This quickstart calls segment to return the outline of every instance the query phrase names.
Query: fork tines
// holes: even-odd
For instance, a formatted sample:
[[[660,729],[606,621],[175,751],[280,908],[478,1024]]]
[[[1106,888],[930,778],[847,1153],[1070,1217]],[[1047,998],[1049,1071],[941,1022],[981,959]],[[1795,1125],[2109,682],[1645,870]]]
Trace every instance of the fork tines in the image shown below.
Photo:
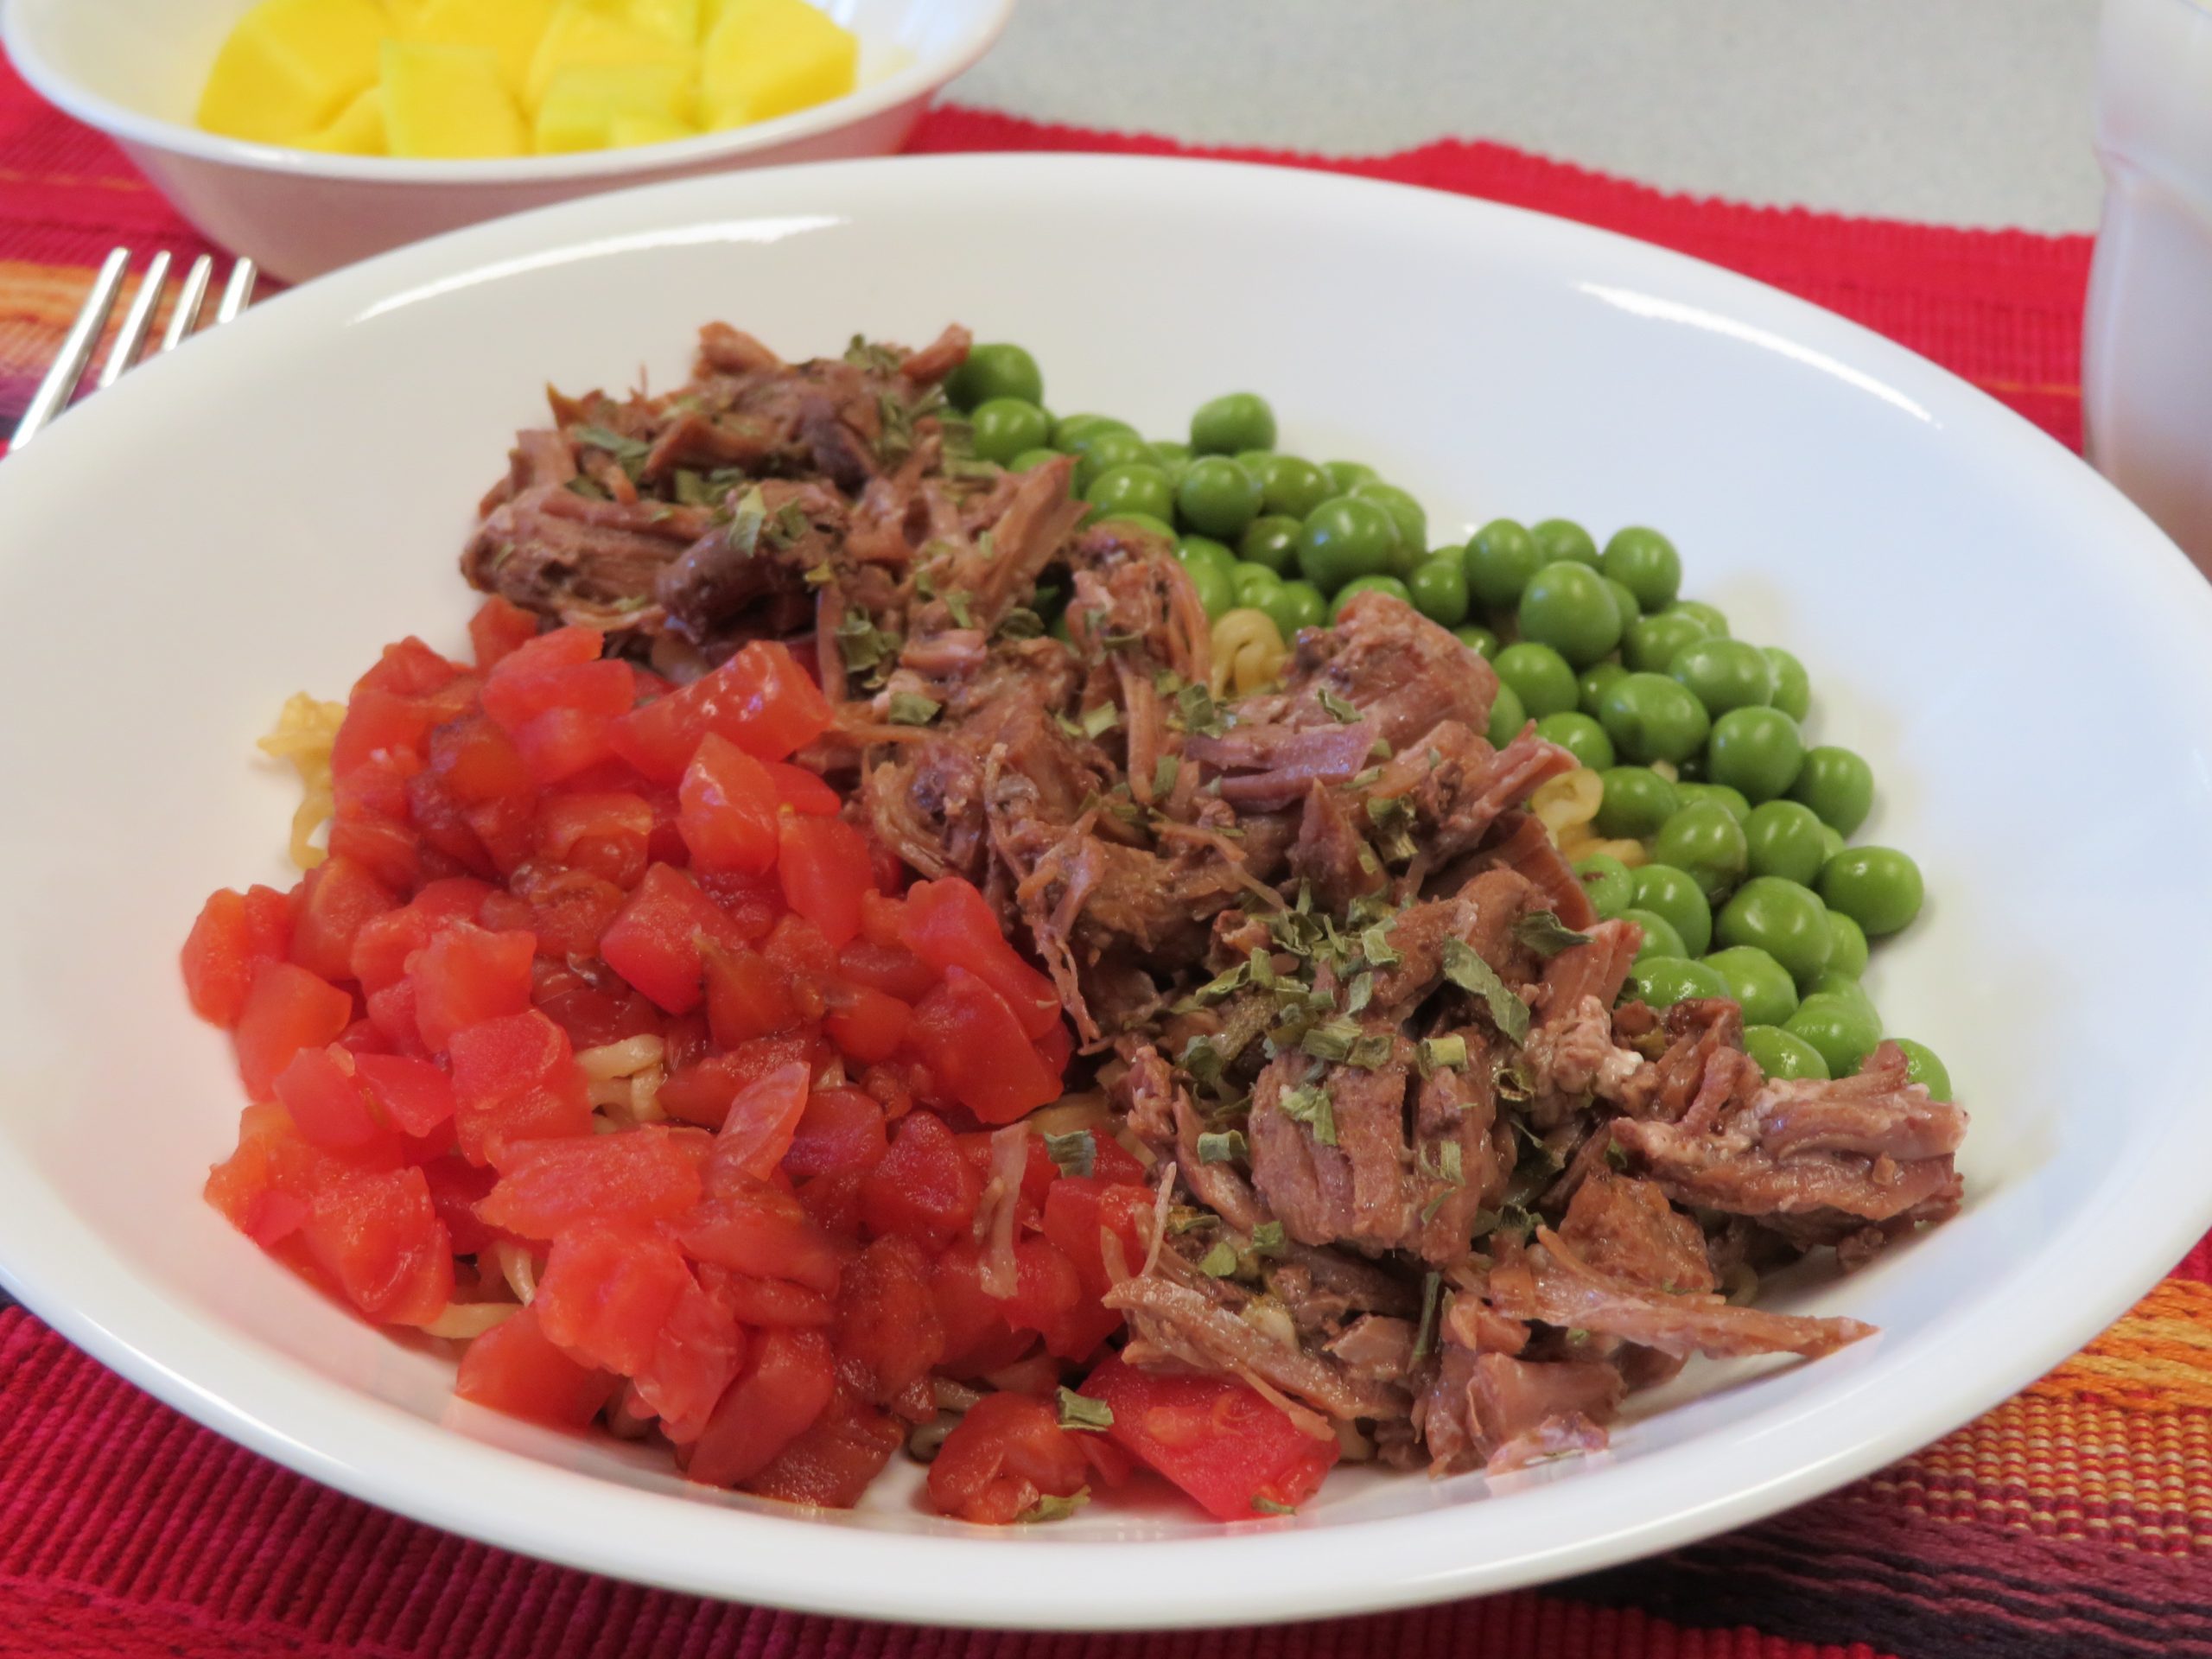
[[[56,358],[17,424],[10,448],[18,451],[70,404],[113,310],[130,263],[130,250],[118,247],[108,255]],[[96,390],[110,387],[141,358],[168,282],[173,259],[166,251],[151,257],[116,334],[96,382]],[[202,254],[191,265],[176,296],[158,350],[162,353],[173,349],[194,332],[213,278],[213,257]],[[232,321],[251,302],[257,275],[252,260],[240,257],[234,263],[210,327]]]

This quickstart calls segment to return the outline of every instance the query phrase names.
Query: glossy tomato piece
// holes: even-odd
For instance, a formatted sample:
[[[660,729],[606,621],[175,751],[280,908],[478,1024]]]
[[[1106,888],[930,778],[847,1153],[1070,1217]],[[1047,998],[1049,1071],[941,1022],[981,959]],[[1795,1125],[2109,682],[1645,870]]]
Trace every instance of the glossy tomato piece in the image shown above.
[[[743,939],[757,944],[764,940],[786,912],[779,883],[772,870],[754,874],[731,871],[699,871],[693,875],[701,890],[723,911]]]
[[[944,979],[915,1010],[909,1042],[943,1087],[984,1122],[1008,1124],[1060,1095],[1060,1078],[1046,1065],[1004,999],[979,977],[956,965],[947,969]]]
[[[1065,1177],[1053,1182],[1047,1192],[1041,1216],[1043,1233],[1074,1265],[1085,1291],[1093,1298],[1103,1295],[1115,1281],[1104,1260],[1104,1237],[1110,1234],[1119,1246],[1123,1272],[1133,1272],[1142,1265],[1146,1253],[1137,1215],[1154,1208],[1154,1194],[1147,1187],[1096,1176],[1086,1178]]]
[[[860,931],[861,894],[873,889],[873,876],[866,842],[857,830],[838,818],[785,812],[780,820],[777,865],[785,900],[795,912],[810,921],[834,948],[842,945]]]
[[[575,1060],[566,1033],[539,1011],[530,1011],[487,1021],[456,1032],[451,1045],[456,1128],[461,1152],[474,1162],[491,1162],[507,1141],[590,1135],[592,1117],[585,1080]]]
[[[911,1239],[889,1235],[872,1242],[845,1269],[838,1297],[835,1339],[841,1376],[874,1404],[888,1405],[928,1376],[944,1357],[947,1339],[932,1297],[931,1258],[920,1244]]]
[[[1241,1382],[1216,1376],[1141,1370],[1114,1356],[1095,1369],[1080,1391],[1109,1405],[1115,1419],[1107,1433],[1111,1440],[1179,1486],[1216,1518],[1231,1522],[1280,1511],[1274,1506],[1294,1508],[1313,1494],[1341,1453],[1337,1440],[1310,1435],[1278,1407]]]
[[[855,1088],[813,1090],[782,1163],[785,1173],[800,1180],[833,1173],[868,1171],[881,1161],[888,1149],[884,1109],[874,1097]]]
[[[403,769],[404,776],[419,768],[420,752],[429,728],[441,716],[437,709],[420,698],[366,686],[353,692],[333,744],[330,760],[334,779],[351,779],[360,769],[383,758],[403,756],[416,764]]]
[[[785,762],[771,760],[761,762],[772,785],[778,803],[804,815],[834,816],[841,810],[842,802],[836,791],[817,772]]]
[[[332,855],[304,876],[294,916],[291,953],[293,961],[327,981],[343,981],[351,976],[351,951],[357,934],[367,922],[398,907],[398,899],[365,868],[344,855]]]
[[[352,1174],[323,1185],[312,1195],[298,1233],[309,1256],[365,1316],[379,1323],[420,1325],[433,1319],[448,1304],[454,1286],[451,1239],[436,1214],[425,1179],[418,1168]]]
[[[847,983],[880,992],[909,1005],[919,1001],[938,982],[938,972],[899,944],[880,944],[864,935],[848,942],[838,953],[838,975]]]
[[[577,1361],[545,1336],[534,1308],[524,1307],[472,1341],[461,1357],[454,1389],[460,1398],[513,1415],[562,1427],[581,1428],[590,1423],[621,1385],[620,1376]]]
[[[358,1081],[385,1120],[406,1135],[416,1138],[427,1137],[453,1117],[456,1104],[450,1077],[435,1065],[419,1058],[397,1054],[359,1053],[353,1058]]]
[[[747,645],[721,667],[678,691],[654,699],[615,722],[610,736],[615,752],[646,778],[671,784],[681,779],[704,735],[717,733],[762,760],[782,760],[820,735],[831,723],[832,713],[819,688],[779,642],[756,641]]]
[[[697,944],[702,965],[709,1030],[716,1045],[731,1050],[749,1040],[791,1030],[802,1022],[790,975],[745,944],[728,948],[703,939]]]
[[[355,683],[353,695],[369,690],[413,696],[435,692],[462,674],[461,667],[440,655],[416,636],[409,636],[382,649],[378,662]]]
[[[931,1505],[940,1513],[981,1524],[1011,1524],[1047,1496],[1071,1497],[1086,1484],[1089,1465],[1074,1436],[1061,1429],[1053,1406],[1024,1395],[995,1392],[972,1407],[947,1437],[931,1465],[927,1485]]]
[[[603,1224],[565,1233],[555,1242],[531,1303],[548,1337],[581,1360],[632,1376],[653,1358],[659,1334],[694,1280],[672,1238],[656,1230]]]
[[[255,974],[262,965],[287,957],[291,928],[290,903],[284,894],[258,885],[243,895],[227,889],[211,894],[193,925],[181,952],[181,965],[190,1002],[200,1017],[226,1028],[237,1025]]]
[[[702,739],[680,784],[678,826],[696,870],[761,874],[777,861],[779,809],[776,786],[762,762],[719,734],[709,732]]]
[[[1004,1303],[984,1288],[980,1248],[971,1237],[957,1240],[935,1260],[931,1272],[931,1295],[946,1344],[941,1366],[950,1375],[964,1377],[986,1375],[1015,1361],[1035,1344],[1034,1333],[1016,1330],[1007,1322]]]
[[[516,897],[524,902],[523,923],[535,937],[537,956],[556,963],[596,956],[603,936],[628,900],[623,887],[586,870],[548,864],[525,863],[509,876]]]
[[[806,1064],[796,1062],[784,1065],[748,1084],[734,1096],[709,1155],[716,1180],[727,1183],[741,1176],[762,1180],[772,1175],[790,1148],[809,1099],[811,1070]]]
[[[1061,1004],[1050,978],[1022,959],[1006,938],[999,919],[976,887],[958,877],[915,883],[905,896],[901,935],[906,946],[942,974],[957,966],[976,976],[1004,999],[1027,1037],[1035,1041],[1060,1023]]]
[[[538,857],[579,869],[626,889],[634,886],[645,869],[654,821],[653,807],[641,795],[620,791],[550,794],[538,804],[535,841]]]
[[[837,1291],[845,1252],[817,1226],[798,1198],[762,1181],[749,1181],[709,1194],[677,1229],[682,1245],[696,1260],[717,1264],[740,1274],[788,1281],[828,1297]]]
[[[334,1041],[353,1021],[353,998],[308,970],[288,962],[264,963],[255,974],[233,1032],[238,1063],[250,1099],[258,1103],[272,1099],[275,1078],[302,1048],[320,1047]]]
[[[701,936],[733,948],[747,942],[740,928],[683,873],[662,863],[650,867],[626,906],[601,937],[601,955],[624,979],[667,1012],[683,1014],[697,1006],[702,999],[702,960],[697,941]]]
[[[356,1074],[356,1058],[335,1043],[325,1048],[302,1048],[275,1078],[274,1090],[302,1138],[312,1145],[339,1151],[356,1151],[395,1140],[395,1131],[379,1116]]]
[[[744,1484],[744,1490],[760,1496],[822,1508],[843,1509],[855,1505],[905,1440],[906,1427],[899,1419],[867,1403],[849,1389],[840,1386],[817,1419]]]
[[[662,1017],[648,1001],[618,981],[609,988],[601,988],[569,969],[541,963],[533,987],[533,1003],[569,1033],[574,1049],[581,1052],[640,1035],[659,1033],[662,1029]]]
[[[531,1007],[531,965],[537,951],[537,938],[526,931],[493,931],[459,923],[439,932],[408,963],[408,976],[415,990],[417,1027],[424,1046],[434,1052],[446,1050],[459,1030],[493,1020],[521,1014]]]
[[[480,606],[467,625],[476,666],[487,671],[538,634],[537,616],[516,606],[501,595],[493,595]]]
[[[687,1062],[681,1059],[678,1046],[671,1040],[672,1070],[659,1091],[658,1103],[664,1112],[688,1123],[719,1130],[728,1119],[733,1101],[747,1088],[771,1072],[792,1064],[807,1065],[810,1073],[816,1039],[804,1032],[793,1032],[773,1037],[753,1039],[729,1052],[708,1054]]]
[[[966,1231],[973,1222],[984,1183],[948,1127],[933,1113],[915,1111],[901,1120],[886,1157],[864,1179],[861,1191],[861,1214],[870,1233],[897,1234],[939,1248]]]
[[[453,1249],[457,1255],[473,1255],[493,1242],[497,1235],[476,1217],[474,1205],[487,1195],[496,1178],[493,1171],[467,1163],[455,1153],[429,1159],[420,1165],[436,1213],[448,1230]]]
[[[694,1282],[683,1288],[656,1338],[651,1357],[633,1377],[639,1399],[660,1418],[664,1433],[675,1444],[686,1444],[700,1434],[717,1402],[737,1376],[746,1351],[745,1336],[730,1311]]]
[[[684,1471],[690,1479],[713,1486],[732,1487],[754,1477],[818,1418],[829,1403],[836,1382],[830,1343],[820,1331],[780,1327],[762,1332],[741,1375],[722,1396],[698,1438],[690,1445]]]
[[[620,1133],[505,1143],[494,1159],[501,1178],[477,1211],[487,1224],[529,1238],[550,1239],[571,1230],[599,1224],[626,1225],[677,1220],[698,1203],[706,1138],[700,1131],[645,1124]]]
[[[827,1327],[835,1323],[837,1305],[827,1295],[785,1279],[766,1278],[739,1274],[710,1264],[702,1264],[702,1273],[716,1274],[711,1287],[715,1295],[728,1307],[734,1319],[747,1327]]]

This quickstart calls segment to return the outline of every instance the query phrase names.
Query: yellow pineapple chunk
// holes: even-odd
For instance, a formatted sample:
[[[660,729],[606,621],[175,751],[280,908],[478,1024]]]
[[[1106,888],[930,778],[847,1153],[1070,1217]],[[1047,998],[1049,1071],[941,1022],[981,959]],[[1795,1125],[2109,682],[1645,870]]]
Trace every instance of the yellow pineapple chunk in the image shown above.
[[[607,148],[613,143],[612,128],[618,118],[647,118],[689,132],[690,73],[687,65],[666,62],[570,66],[554,73],[535,117],[534,136],[538,154],[554,154]]]
[[[617,116],[610,124],[608,147],[620,149],[675,142],[699,136],[698,130],[687,123],[654,116]]]
[[[411,0],[416,8],[413,21],[403,26],[403,38],[448,44],[487,48],[495,52],[510,89],[518,96],[524,91],[533,58],[555,12],[555,0]]]
[[[531,62],[524,89],[524,106],[534,113],[541,105],[555,76],[566,68],[648,64],[677,64],[688,75],[694,54],[656,34],[639,28],[613,12],[604,0],[559,0]]]
[[[359,93],[327,127],[295,141],[298,148],[329,153],[360,156],[384,156],[389,154],[385,126],[383,89],[374,86]]]
[[[704,26],[701,0],[627,0],[627,19],[636,27],[690,51],[699,46]]]
[[[709,32],[702,59],[702,111],[707,127],[718,130],[789,113],[849,92],[856,83],[858,39],[804,0],[721,0],[717,17]]]
[[[417,158],[480,158],[518,156],[529,153],[528,130],[503,77],[498,55],[490,48],[419,41],[391,41],[384,48],[383,85],[390,149],[394,156]]]
[[[219,53],[199,106],[198,123],[208,130],[252,141],[284,144],[324,128],[378,78],[379,48],[393,31],[388,16],[376,0],[262,0],[235,27]]]

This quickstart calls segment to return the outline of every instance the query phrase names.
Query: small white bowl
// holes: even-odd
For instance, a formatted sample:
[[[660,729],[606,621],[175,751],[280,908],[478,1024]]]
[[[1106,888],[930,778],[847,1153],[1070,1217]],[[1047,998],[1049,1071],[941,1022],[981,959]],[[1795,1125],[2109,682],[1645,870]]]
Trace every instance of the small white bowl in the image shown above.
[[[193,114],[221,42],[254,0],[10,0],[0,15],[0,40],[16,67],[42,97],[110,137],[177,208],[213,241],[252,257],[270,275],[295,283],[402,245],[519,211],[639,183],[767,165],[891,154],[909,137],[931,96],[988,51],[1006,24],[1014,0],[816,0],[862,42],[858,89],[807,111],[697,138],[655,146],[515,160],[420,161],[334,156],[236,140],[199,129]]]

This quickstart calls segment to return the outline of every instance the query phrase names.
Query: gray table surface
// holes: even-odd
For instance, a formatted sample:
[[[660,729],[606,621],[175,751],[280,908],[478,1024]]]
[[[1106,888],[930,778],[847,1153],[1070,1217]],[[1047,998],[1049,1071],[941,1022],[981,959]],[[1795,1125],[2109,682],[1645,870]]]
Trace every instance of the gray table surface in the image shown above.
[[[1443,137],[1491,139],[1674,191],[1947,224],[2068,232],[2093,230],[2102,191],[2088,140],[2097,0],[1021,0],[1001,45],[950,91],[958,101],[1033,118],[1217,144],[1265,145],[1339,155],[1384,154]]]

